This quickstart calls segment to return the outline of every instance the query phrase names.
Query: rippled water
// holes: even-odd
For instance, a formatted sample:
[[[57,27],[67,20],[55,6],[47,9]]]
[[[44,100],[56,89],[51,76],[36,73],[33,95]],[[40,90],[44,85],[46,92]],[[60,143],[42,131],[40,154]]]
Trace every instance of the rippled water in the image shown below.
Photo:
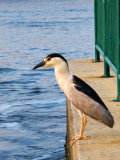
[[[66,130],[66,110],[65,97],[59,88],[55,80],[53,69],[50,68],[46,69],[40,69],[33,71],[31,68],[39,62],[49,54],[55,52],[61,53],[65,58],[69,60],[92,57],[94,56],[94,29],[93,0],[27,0],[7,0],[3,1],[1,0],[0,3],[0,160],[65,160],[64,156],[65,152],[64,149]]]

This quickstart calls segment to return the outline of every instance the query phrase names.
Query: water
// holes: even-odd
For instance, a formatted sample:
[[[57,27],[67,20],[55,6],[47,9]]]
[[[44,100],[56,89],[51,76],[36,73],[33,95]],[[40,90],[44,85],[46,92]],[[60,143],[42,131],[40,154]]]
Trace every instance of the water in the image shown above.
[[[42,60],[49,54],[55,52],[61,53],[68,60],[92,57],[94,56],[94,21],[93,0],[27,0],[7,0],[3,1],[1,0],[0,3],[0,160],[65,160],[64,156],[65,152],[64,149],[66,130],[66,101],[65,96],[58,87],[55,78],[53,69],[49,68],[45,69],[43,68],[33,71],[32,67]]]

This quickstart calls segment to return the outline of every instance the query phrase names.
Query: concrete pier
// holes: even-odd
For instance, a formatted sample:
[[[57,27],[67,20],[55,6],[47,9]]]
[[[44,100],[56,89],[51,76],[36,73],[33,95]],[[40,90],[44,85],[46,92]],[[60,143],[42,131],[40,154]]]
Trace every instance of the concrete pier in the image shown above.
[[[68,155],[70,160],[120,160],[120,102],[114,102],[111,100],[116,99],[117,91],[117,81],[116,76],[111,70],[111,75],[114,77],[108,78],[101,78],[102,75],[103,77],[104,70],[104,66],[103,62],[95,62],[94,63],[92,59],[85,59],[81,60],[71,61],[69,63],[71,72],[79,77],[89,84],[89,85],[95,89],[95,90],[100,96],[106,105],[108,107],[114,118],[115,122],[113,129],[109,128],[106,126],[88,117],[88,122],[85,130],[84,135],[89,135],[91,138],[88,140],[78,140],[71,148],[69,145],[70,140],[75,136],[80,134],[80,117],[77,111],[74,107],[73,108],[67,99],[67,132],[68,146],[67,144],[68,150]]]

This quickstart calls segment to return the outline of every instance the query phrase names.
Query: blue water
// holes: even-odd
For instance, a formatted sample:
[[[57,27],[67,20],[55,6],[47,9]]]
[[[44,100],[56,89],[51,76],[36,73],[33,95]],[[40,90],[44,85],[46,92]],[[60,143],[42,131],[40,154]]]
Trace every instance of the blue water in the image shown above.
[[[1,0],[0,3],[0,160],[65,160],[64,156],[65,152],[64,148],[66,131],[66,101],[65,96],[59,88],[55,80],[54,74],[54,70],[50,68],[43,68],[33,71],[32,68],[50,53],[57,52],[63,55],[68,60],[92,57],[94,56],[94,21],[93,0],[15,0]]]

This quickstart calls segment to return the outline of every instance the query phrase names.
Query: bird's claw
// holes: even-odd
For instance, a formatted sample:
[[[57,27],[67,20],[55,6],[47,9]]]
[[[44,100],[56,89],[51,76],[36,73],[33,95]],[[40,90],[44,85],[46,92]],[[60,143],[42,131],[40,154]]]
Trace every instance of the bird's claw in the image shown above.
[[[71,146],[69,147],[72,147],[74,143],[78,140],[87,140],[91,137],[89,136],[76,136],[71,140],[69,145]]]

